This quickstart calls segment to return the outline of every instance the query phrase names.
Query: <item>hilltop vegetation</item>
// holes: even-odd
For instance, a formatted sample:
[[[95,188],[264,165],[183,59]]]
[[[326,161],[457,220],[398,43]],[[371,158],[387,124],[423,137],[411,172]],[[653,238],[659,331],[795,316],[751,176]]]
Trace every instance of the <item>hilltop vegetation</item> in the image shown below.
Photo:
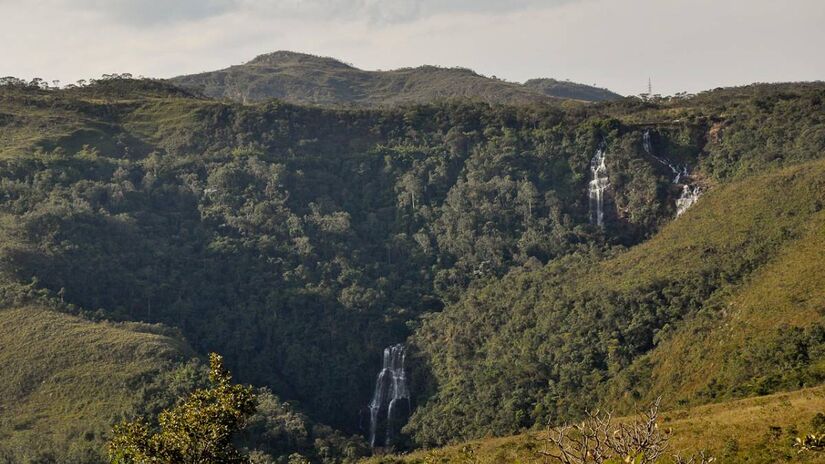
[[[283,51],[258,56],[247,63],[220,70],[172,78],[169,82],[201,92],[212,98],[225,98],[239,102],[248,103],[277,99],[297,104],[387,106],[402,103],[429,103],[441,100],[469,99],[491,103],[525,104],[551,101],[555,99],[572,99],[584,101],[596,101],[617,99],[622,97],[607,90],[580,84],[550,80],[533,80],[523,85],[486,77],[467,69],[426,66],[385,71],[365,71],[331,58]]]
[[[589,405],[604,402],[621,409],[661,393],[686,405],[822,383],[822,209],[825,178],[825,85],[764,85],[710,92],[689,99],[612,101],[595,105],[537,103],[515,106],[459,101],[378,109],[331,109],[276,102],[248,105],[214,101],[162,82],[115,77],[60,91],[17,82],[0,87],[0,288],[6,307],[43,304],[98,320],[160,323],[176,329],[197,354],[219,351],[239,381],[270,389],[269,411],[281,421],[257,417],[248,447],[274,457],[296,452],[330,462],[363,454],[363,442],[346,437],[364,430],[365,411],[383,347],[409,339],[414,355],[409,364],[416,409],[402,446],[443,444],[466,438],[513,433],[551,421],[577,419]],[[591,158],[603,146],[610,183],[605,227],[591,226],[587,192]],[[681,192],[670,169],[644,150],[643,133],[648,132],[655,154],[690,170],[692,181],[706,191],[697,204],[675,222],[675,201]],[[168,401],[201,382],[195,374],[187,383],[161,386]],[[41,420],[65,421],[62,408],[46,405]],[[103,376],[111,367],[101,364],[88,379]],[[143,413],[135,406],[122,414]]]
[[[523,84],[524,87],[544,94],[552,97],[584,101],[590,101],[595,102],[621,99],[621,96],[609,90],[583,84],[547,78],[540,78],[538,79],[530,79]]]

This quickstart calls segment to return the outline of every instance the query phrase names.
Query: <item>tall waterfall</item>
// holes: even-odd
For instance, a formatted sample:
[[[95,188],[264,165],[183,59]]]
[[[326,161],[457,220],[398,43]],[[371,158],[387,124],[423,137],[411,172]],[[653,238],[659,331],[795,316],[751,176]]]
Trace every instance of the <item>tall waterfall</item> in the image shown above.
[[[591,160],[590,171],[591,169],[591,178],[588,189],[589,197],[590,221],[591,223],[602,227],[604,223],[604,196],[605,190],[610,186],[605,163],[606,153],[604,145],[597,149],[595,156]]]
[[[646,129],[643,134],[643,148],[645,152],[649,155],[654,156],[653,153],[651,138],[650,130]]]
[[[399,423],[410,413],[410,395],[407,383],[405,368],[405,360],[406,352],[403,344],[395,344],[384,349],[382,370],[378,374],[372,399],[369,405],[370,415],[370,446],[376,447],[380,422],[384,422],[385,433],[384,446],[390,446],[392,441],[394,431],[398,428]],[[406,410],[398,411],[398,404],[401,400],[405,402]]]

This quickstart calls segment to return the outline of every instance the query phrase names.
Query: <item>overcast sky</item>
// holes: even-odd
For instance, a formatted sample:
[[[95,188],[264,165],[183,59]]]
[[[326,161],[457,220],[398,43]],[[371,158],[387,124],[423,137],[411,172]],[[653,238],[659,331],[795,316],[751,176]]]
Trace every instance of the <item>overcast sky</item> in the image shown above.
[[[388,69],[425,64],[469,67],[483,74],[520,82],[533,77],[552,77],[599,85],[627,95],[643,92],[651,76],[655,92],[667,94],[755,82],[825,80],[825,0],[487,0],[0,0],[0,76],[37,77],[68,82],[114,72],[161,77],[218,69],[250,60],[258,54],[279,50],[291,50],[335,57],[364,69]]]

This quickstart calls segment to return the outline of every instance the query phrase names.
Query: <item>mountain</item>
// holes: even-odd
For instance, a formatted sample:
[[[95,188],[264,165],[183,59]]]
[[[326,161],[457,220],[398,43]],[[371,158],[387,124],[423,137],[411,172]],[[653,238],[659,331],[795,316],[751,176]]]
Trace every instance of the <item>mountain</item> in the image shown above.
[[[532,80],[523,85],[486,77],[467,69],[425,66],[387,71],[364,71],[334,59],[285,51],[280,51],[259,56],[247,63],[222,70],[172,78],[170,82],[185,88],[199,91],[212,98],[223,98],[246,103],[276,98],[292,103],[326,105],[356,105],[383,106],[404,103],[424,103],[447,99],[466,98],[492,103],[518,104],[568,99],[587,101],[599,101],[621,98],[621,96],[603,89],[584,85],[547,79]]]
[[[13,438],[3,451],[22,461],[52,424],[76,417],[77,429],[51,441],[56,457],[74,456],[73,446],[101,449],[113,416],[151,413],[196,383],[197,360],[216,350],[239,381],[267,389],[273,397],[254,428],[274,459],[296,451],[329,463],[356,460],[370,431],[371,402],[385,347],[405,342],[410,402],[390,420],[384,403],[378,444],[409,449],[517,432],[580,418],[586,409],[602,404],[623,412],[659,394],[681,407],[821,385],[823,340],[821,227],[825,169],[825,85],[818,83],[758,85],[704,92],[689,98],[620,100],[582,105],[502,105],[468,100],[348,109],[270,101],[250,105],[204,97],[167,82],[112,77],[68,89],[51,89],[15,80],[0,87],[0,305],[15,316],[2,326],[2,354],[13,374],[0,377],[5,425],[0,440],[26,429],[28,438]],[[15,409],[40,379],[57,375],[56,390],[90,410],[114,413],[68,414],[74,401],[49,402],[43,395],[31,410]],[[131,379],[133,352],[165,353],[157,344],[182,347],[178,356],[137,358],[158,370],[142,376],[124,393],[115,366]],[[73,323],[99,331],[101,338],[59,337]],[[112,361],[99,354],[128,336],[131,341]],[[38,359],[69,355],[61,364],[38,363]]]

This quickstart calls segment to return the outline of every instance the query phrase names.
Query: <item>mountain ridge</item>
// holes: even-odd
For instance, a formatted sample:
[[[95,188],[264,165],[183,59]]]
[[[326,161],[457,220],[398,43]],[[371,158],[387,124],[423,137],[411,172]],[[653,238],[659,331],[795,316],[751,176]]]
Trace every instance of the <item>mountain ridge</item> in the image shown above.
[[[600,101],[617,99],[622,97],[605,89],[551,79],[533,79],[524,84],[509,82],[484,76],[467,68],[426,65],[384,71],[359,69],[338,59],[282,50],[260,55],[244,63],[219,70],[174,77],[168,81],[185,88],[200,91],[211,98],[224,98],[247,103],[277,98],[288,102],[301,104],[382,106],[401,103],[423,103],[456,98],[478,100],[490,103],[507,103],[520,104],[550,102],[568,99],[584,101]]]

